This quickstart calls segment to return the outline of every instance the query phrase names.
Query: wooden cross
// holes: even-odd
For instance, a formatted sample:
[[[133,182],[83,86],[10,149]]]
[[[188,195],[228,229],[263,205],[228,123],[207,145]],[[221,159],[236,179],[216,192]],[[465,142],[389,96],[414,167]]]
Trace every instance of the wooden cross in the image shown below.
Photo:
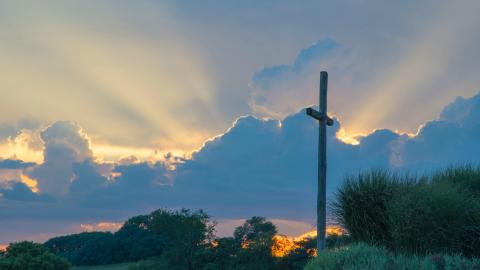
[[[328,74],[325,70],[320,73],[320,83],[319,108],[319,112],[312,108],[306,108],[306,114],[316,119],[319,123],[319,133],[318,156],[318,181],[317,204],[317,255],[325,248],[326,220],[326,166],[327,168],[326,160],[326,141],[327,137],[326,130],[326,126],[333,126],[333,120],[327,114],[327,94]]]

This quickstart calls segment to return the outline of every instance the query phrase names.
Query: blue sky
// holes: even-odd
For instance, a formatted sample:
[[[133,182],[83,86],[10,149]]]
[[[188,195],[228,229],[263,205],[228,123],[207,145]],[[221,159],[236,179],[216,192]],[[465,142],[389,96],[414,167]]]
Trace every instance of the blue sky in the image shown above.
[[[44,240],[50,236],[93,228],[114,227],[130,216],[162,207],[204,208],[227,227],[253,215],[268,216],[284,226],[285,233],[298,233],[312,226],[314,218],[316,123],[305,116],[301,109],[316,103],[319,71],[329,70],[329,112],[337,121],[329,131],[329,194],[333,193],[345,175],[372,168],[423,171],[462,162],[478,163],[480,112],[480,60],[476,51],[480,42],[479,19],[475,13],[478,3],[464,0],[453,5],[447,1],[404,1],[392,4],[381,1],[301,1],[168,1],[36,2],[1,1],[0,6],[1,63],[0,98],[0,244],[22,239]]]

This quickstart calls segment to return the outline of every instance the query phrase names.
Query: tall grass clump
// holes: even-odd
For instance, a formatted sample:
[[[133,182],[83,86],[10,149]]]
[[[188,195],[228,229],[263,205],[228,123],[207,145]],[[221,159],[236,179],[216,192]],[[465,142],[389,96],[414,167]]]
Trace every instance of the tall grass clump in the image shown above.
[[[412,254],[443,253],[461,253],[471,256],[480,256],[480,201],[461,189],[446,182],[432,182],[419,185],[394,197],[389,203],[387,211],[392,240],[392,246],[395,250]]]
[[[471,257],[480,257],[480,168],[466,165],[449,168],[420,178],[396,175],[385,171],[375,170],[355,176],[348,176],[336,195],[336,200],[333,205],[333,213],[339,223],[347,230],[353,240],[385,247],[392,251],[408,254],[423,255],[430,253],[442,253],[461,254]]]
[[[445,183],[450,184],[466,192],[468,192],[480,199],[480,167],[475,167],[469,164],[464,164],[466,165],[453,166],[443,170],[437,172],[432,175],[431,180],[432,184]]]
[[[354,241],[360,241],[377,245],[382,245],[389,246],[391,239],[387,213],[387,208],[389,203],[397,193],[407,190],[417,181],[407,177],[401,177],[384,170],[374,170],[366,173],[361,173],[356,176],[347,176],[344,182],[337,192],[335,201],[332,206],[332,211],[334,216],[341,225],[347,230]]]

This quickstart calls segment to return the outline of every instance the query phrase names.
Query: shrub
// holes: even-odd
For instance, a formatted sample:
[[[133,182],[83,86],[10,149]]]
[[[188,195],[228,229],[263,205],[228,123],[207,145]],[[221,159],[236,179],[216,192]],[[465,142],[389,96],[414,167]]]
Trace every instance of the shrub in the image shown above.
[[[434,173],[431,178],[432,179],[432,183],[436,184],[441,183],[445,183],[450,184],[462,190],[470,193],[480,199],[480,167],[475,167],[468,165],[464,165],[453,167]]]
[[[24,241],[26,242],[21,242],[12,244],[8,247],[4,255],[0,259],[0,269],[5,270],[67,270],[71,267],[67,260],[56,256],[48,251],[49,250],[41,244]]]
[[[350,235],[345,234],[341,235],[335,234],[330,234],[332,235],[328,235],[326,239],[326,247],[328,248],[332,248],[341,247],[352,243],[352,239]],[[316,238],[315,240],[315,245],[316,243]]]
[[[480,203],[469,194],[447,183],[439,183],[418,185],[417,187],[397,196],[390,201],[388,208],[389,227],[391,231],[392,240],[394,249],[399,251],[418,254],[434,253],[438,252],[455,253],[461,252],[467,255],[480,255],[480,221]]]
[[[336,249],[331,249],[321,253],[305,267],[305,270],[310,270],[351,269],[387,269],[383,267],[387,264],[388,258],[388,253],[383,249],[364,244],[358,244],[356,245],[348,246]]]
[[[387,205],[396,193],[411,186],[416,181],[406,177],[401,178],[386,171],[379,170],[375,170],[367,173],[361,173],[355,177],[348,176],[336,194],[336,200],[333,204],[332,210],[334,216],[337,220],[349,233],[353,240],[357,241],[361,241],[374,244],[389,245],[391,239],[388,226]]]
[[[413,270],[429,270],[452,269],[480,269],[480,260],[476,259],[470,259],[457,255],[453,256],[439,255],[429,255],[424,257],[400,255],[388,252],[386,249],[361,243],[340,248],[327,250],[309,262],[303,270],[322,270],[326,269],[339,270],[360,270],[364,269],[375,270],[382,270],[389,269],[394,270],[398,269]]]

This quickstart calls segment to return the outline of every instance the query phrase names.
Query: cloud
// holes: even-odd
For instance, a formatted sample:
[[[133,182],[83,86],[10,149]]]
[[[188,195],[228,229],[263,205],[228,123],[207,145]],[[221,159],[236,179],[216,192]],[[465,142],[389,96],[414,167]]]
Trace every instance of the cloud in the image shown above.
[[[5,199],[6,200],[19,201],[28,202],[48,199],[48,197],[41,196],[33,192],[30,187],[29,188],[26,184],[19,182],[13,182],[10,187],[0,189],[1,198]]]
[[[87,135],[83,133],[79,126],[70,122],[56,122],[40,133],[44,142],[44,164],[34,165],[19,161],[3,161],[2,166],[19,168],[2,170],[16,172],[5,178],[8,184],[0,190],[0,220],[5,221],[29,218],[37,220],[51,220],[81,224],[95,224],[102,220],[124,220],[133,215],[147,212],[160,207],[205,209],[216,218],[223,220],[240,220],[255,215],[267,216],[276,220],[297,220],[299,224],[281,223],[289,230],[304,224],[314,224],[315,205],[318,125],[302,110],[281,120],[262,119],[251,116],[240,117],[226,132],[209,141],[188,159],[175,160],[175,167],[165,162],[140,162],[133,157],[118,164],[103,163],[92,156]],[[445,108],[437,119],[424,124],[414,136],[402,134],[386,129],[380,129],[358,138],[359,145],[345,144],[334,135],[342,128],[337,118],[328,131],[328,179],[327,188],[329,200],[345,175],[372,168],[388,168],[398,171],[416,171],[421,173],[452,164],[462,162],[480,163],[479,125],[480,93],[470,98],[459,97]],[[40,193],[35,193],[18,178],[25,174],[37,180]]]
[[[266,67],[259,71],[254,73],[250,84],[252,91],[250,104],[253,111],[261,115],[277,118],[282,118],[295,112],[300,108],[310,104],[316,99],[319,91],[313,91],[313,86],[318,84],[319,74],[320,70],[330,70],[332,73],[339,72],[345,73],[346,66],[342,66],[349,54],[348,50],[329,37],[316,42],[312,45],[300,51],[291,65],[283,65]]]
[[[25,162],[21,160],[17,160],[5,159],[4,160],[0,160],[0,170],[3,169],[22,169],[31,167],[37,164],[34,163],[32,162]]]
[[[19,119],[15,121],[5,121],[1,123],[0,124],[0,141],[1,141],[10,137],[14,137],[19,134],[22,130],[28,129],[34,129],[40,127],[40,123],[37,121],[31,118],[22,118],[24,119]]]
[[[46,128],[41,134],[41,138],[44,143],[44,150],[43,152],[44,162],[32,170],[29,174],[32,178],[37,179],[40,192],[54,194],[66,194],[73,180],[73,176],[72,167],[74,163],[82,162],[93,158],[88,139],[79,126],[71,122],[63,121],[59,121]]]
[[[480,93],[470,98],[458,97],[442,111],[438,120],[428,122],[421,128],[416,136],[402,143],[402,158],[403,166],[407,166],[423,168],[436,168],[446,166],[453,163],[461,164],[464,163],[471,163],[476,164],[480,162],[480,158],[478,154],[480,150],[480,142],[478,139],[480,135]]]
[[[215,217],[228,223],[221,230],[226,231],[240,220],[256,215],[266,216],[276,220],[287,230],[296,230],[314,222],[315,208],[318,124],[310,118],[302,110],[281,120],[262,119],[251,116],[239,117],[226,132],[209,141],[188,159],[176,159],[173,169],[168,162],[140,162],[133,157],[119,164],[107,164],[93,158],[89,147],[88,138],[77,125],[69,122],[54,123],[43,132],[45,163],[23,169],[38,181],[40,193],[34,193],[25,185],[17,181],[1,189],[0,220],[32,219],[67,224],[95,224],[103,220],[124,220],[133,215],[147,212],[160,207],[204,209]],[[328,178],[327,189],[329,201],[346,174],[352,174],[371,168],[388,168],[396,171],[425,172],[451,164],[462,162],[480,163],[478,138],[480,134],[480,93],[470,98],[458,98],[447,106],[436,120],[430,121],[421,126],[416,135],[399,134],[387,129],[380,129],[358,138],[359,145],[346,144],[335,137],[341,127],[338,118],[328,130]],[[82,231],[77,225],[72,231]],[[20,161],[10,163],[20,166]],[[46,189],[53,186],[62,188]]]
[[[115,222],[108,222],[102,221],[104,222],[100,222],[92,224],[81,224],[80,226],[83,230],[84,231],[88,232],[95,231],[107,231],[114,232],[119,230],[123,225],[123,223]]]
[[[43,161],[42,153],[43,149],[43,142],[40,136],[40,132],[41,128],[35,127],[31,129],[22,129],[13,135],[8,137],[2,141],[0,139],[0,150],[1,158],[7,159],[16,160],[20,159],[26,162],[31,162],[42,163]]]
[[[367,5],[361,2],[338,2],[306,1],[300,5],[294,1],[239,2],[227,0],[194,4],[188,1],[155,1],[140,5],[123,1],[57,3],[53,1],[42,1],[42,5],[29,5],[13,1],[1,2],[0,30],[4,35],[0,50],[0,69],[5,79],[0,82],[1,107],[9,113],[0,115],[0,139],[14,136],[21,130],[63,119],[75,121],[89,133],[94,144],[103,146],[108,151],[122,152],[136,148],[187,152],[200,147],[204,140],[225,130],[238,115],[248,114],[286,116],[295,112],[301,107],[315,103],[319,68],[328,68],[331,73],[330,110],[336,112],[346,130],[354,135],[381,127],[413,133],[420,124],[434,117],[443,105],[457,95],[471,95],[480,81],[478,74],[480,61],[475,53],[479,43],[477,2],[465,1],[452,6],[448,1],[404,1],[394,4],[375,1]],[[335,47],[328,47],[327,36]],[[250,80],[252,89],[246,89]]]
[[[184,30],[183,23],[177,21],[158,3],[147,3],[140,5],[125,2],[85,3],[64,3],[59,5],[46,0],[42,5],[31,6],[13,2],[0,3],[1,17],[0,32],[4,33],[5,42],[0,45],[1,71],[7,79],[0,82],[1,108],[10,113],[0,115],[0,123],[6,123],[0,130],[0,139],[15,135],[18,130],[33,127],[25,119],[30,119],[34,123],[47,123],[62,119],[67,119],[81,124],[99,144],[113,144],[127,147],[160,148],[167,147],[187,151],[197,146],[214,131],[222,127],[217,122],[208,120],[216,118],[215,84],[202,53]],[[178,108],[182,108],[182,114],[177,114]]]

